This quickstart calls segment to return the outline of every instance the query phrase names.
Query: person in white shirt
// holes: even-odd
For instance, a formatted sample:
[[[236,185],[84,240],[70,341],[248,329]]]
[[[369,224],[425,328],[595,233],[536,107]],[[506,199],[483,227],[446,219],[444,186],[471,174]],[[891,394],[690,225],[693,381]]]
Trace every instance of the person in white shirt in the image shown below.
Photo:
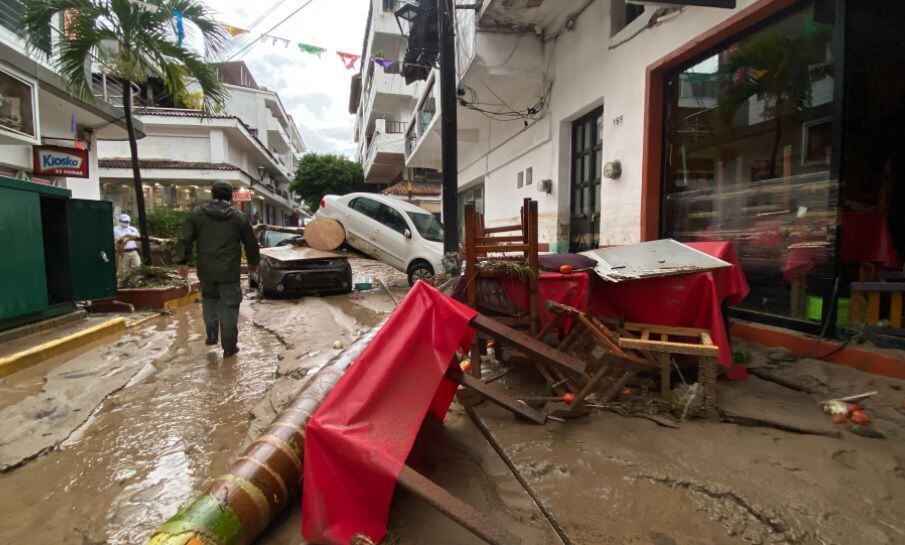
[[[113,233],[117,248],[123,249],[117,252],[118,259],[117,270],[118,274],[124,273],[141,265],[141,260],[137,244],[135,240],[125,240],[125,237],[133,236],[136,237],[140,236],[138,229],[131,225],[131,217],[127,214],[122,214],[119,218],[119,224],[114,227]]]

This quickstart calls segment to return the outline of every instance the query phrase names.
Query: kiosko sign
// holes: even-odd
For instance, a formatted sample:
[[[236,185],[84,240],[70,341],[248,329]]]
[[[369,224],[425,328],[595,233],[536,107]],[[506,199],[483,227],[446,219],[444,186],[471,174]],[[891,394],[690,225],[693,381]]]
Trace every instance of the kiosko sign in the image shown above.
[[[89,178],[88,157],[88,151],[75,148],[52,146],[33,146],[34,155],[33,170],[35,174],[44,175]]]

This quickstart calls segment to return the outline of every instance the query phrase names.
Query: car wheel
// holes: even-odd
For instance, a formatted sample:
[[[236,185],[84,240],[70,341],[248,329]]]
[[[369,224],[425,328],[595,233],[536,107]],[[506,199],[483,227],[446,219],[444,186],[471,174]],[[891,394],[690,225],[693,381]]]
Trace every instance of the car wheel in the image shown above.
[[[429,281],[434,275],[434,271],[432,266],[428,262],[419,260],[412,263],[409,267],[407,272],[409,285],[412,286],[419,280]]]

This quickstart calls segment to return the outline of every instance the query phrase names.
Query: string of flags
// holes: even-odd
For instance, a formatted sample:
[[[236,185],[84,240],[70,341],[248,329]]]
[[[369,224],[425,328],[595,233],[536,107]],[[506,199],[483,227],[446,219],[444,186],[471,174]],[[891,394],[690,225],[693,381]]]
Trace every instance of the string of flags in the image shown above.
[[[341,62],[346,69],[354,70],[362,58],[360,55],[337,50],[335,52]],[[294,42],[300,52],[322,58],[324,54],[328,52],[328,49],[318,46],[301,42]],[[267,34],[262,34],[258,39],[261,43],[288,48],[293,42],[284,38]],[[229,35],[233,37],[239,37],[250,33],[250,31],[245,29],[224,23],[219,23]],[[390,69],[399,62],[379,56],[372,56],[370,60],[385,70]]]
[[[178,46],[182,46],[186,36],[183,12],[173,10],[172,14]],[[354,70],[361,59],[361,55],[340,51],[335,52],[346,69]],[[320,58],[329,50],[322,47],[296,41],[296,45],[302,53],[314,55]],[[273,46],[281,45],[287,49],[292,42],[284,38],[263,33],[258,39],[263,43],[269,43]],[[218,23],[231,37],[235,38],[251,33],[246,29],[224,23]],[[368,60],[386,70],[391,68],[399,62],[381,56],[373,56]],[[156,12],[160,10],[160,6],[139,0],[127,0],[132,4],[150,12]]]

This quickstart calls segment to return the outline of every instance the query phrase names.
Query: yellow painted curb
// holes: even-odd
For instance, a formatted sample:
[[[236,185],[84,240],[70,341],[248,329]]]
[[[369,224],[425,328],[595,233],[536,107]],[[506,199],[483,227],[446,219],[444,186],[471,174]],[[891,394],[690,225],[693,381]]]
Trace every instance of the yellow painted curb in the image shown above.
[[[201,299],[201,292],[196,291],[188,295],[168,301],[164,303],[164,309],[169,310],[173,310],[196,303]]]
[[[0,378],[1,378],[87,345],[110,335],[126,331],[126,318],[116,318],[98,325],[91,327],[60,339],[55,340],[6,357],[0,358]]]
[[[151,315],[126,324],[126,327],[129,329],[137,328],[145,324],[162,316],[165,313],[158,312]]]

